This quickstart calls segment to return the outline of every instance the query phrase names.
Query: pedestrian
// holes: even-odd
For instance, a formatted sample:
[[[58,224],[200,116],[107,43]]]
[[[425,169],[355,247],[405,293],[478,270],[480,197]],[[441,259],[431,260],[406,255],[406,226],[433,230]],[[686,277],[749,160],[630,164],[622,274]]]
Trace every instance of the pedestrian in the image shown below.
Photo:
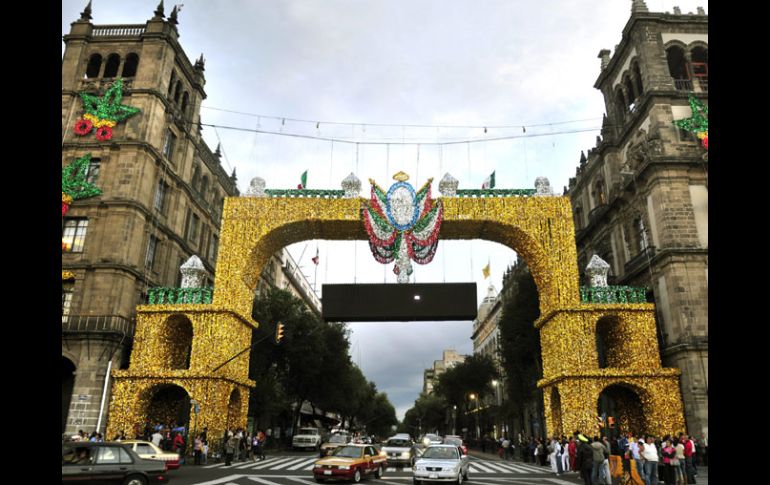
[[[674,468],[675,477],[677,485],[686,485],[685,470],[685,447],[680,437],[677,443],[675,448],[676,452],[674,460],[672,460],[676,466]]]
[[[648,435],[646,441],[640,451],[644,464],[645,477],[646,485],[658,485],[658,463],[659,459],[657,447],[655,445],[653,436]]]
[[[593,455],[592,456],[592,482],[596,485],[605,484],[604,471],[604,464],[606,449],[598,436],[594,436],[591,445]]]
[[[609,458],[612,453],[611,450],[611,444],[606,436],[602,438],[602,443],[605,448],[605,458],[603,462],[603,473],[604,479],[606,484],[612,485],[610,465],[609,464]]]
[[[551,457],[551,467],[553,472],[559,477],[563,472],[562,461],[561,453],[562,455],[562,448],[557,436],[554,436],[551,443],[552,452]]]
[[[201,460],[203,465],[207,465],[207,460],[209,448],[208,443],[205,441],[201,441],[203,442]]]
[[[692,445],[692,446],[693,453],[691,457],[692,459],[693,477],[697,477],[697,449],[696,442],[695,438],[691,435],[690,434],[689,439],[689,440]]]
[[[570,464],[569,469],[579,473],[579,470],[576,463],[577,451],[578,446],[577,442],[579,441],[573,435],[569,439],[568,448],[569,462]]]
[[[562,446],[562,466],[563,472],[567,472],[567,471],[571,470],[570,465],[570,459],[568,447],[568,442],[563,435],[561,444]]]
[[[643,446],[643,442],[641,438],[637,439],[630,435],[629,438],[629,444],[630,458],[634,460],[634,465],[640,478],[646,483],[646,477],[643,460],[641,454],[641,450]]]
[[[684,446],[685,466],[685,475],[687,485],[696,484],[695,472],[692,466],[692,460],[693,452],[692,443],[686,435],[682,435],[681,441]]]
[[[194,465],[201,465],[201,457],[203,450],[203,442],[200,434],[194,439]]]
[[[240,438],[232,432],[227,433],[229,436],[226,443],[225,449],[226,457],[226,461],[225,466],[230,466],[233,460],[234,455],[237,453],[240,441]]]
[[[512,458],[511,457],[511,443],[507,436],[504,436],[503,439],[502,443],[503,453],[503,459],[507,460]]]
[[[160,430],[156,429],[154,433],[151,436],[151,442],[157,446],[160,447],[163,436],[160,431]]]
[[[584,482],[584,485],[593,485],[592,475],[593,459],[593,448],[590,446],[586,437],[579,433],[578,432],[577,440],[579,444],[576,451],[576,472],[578,470]]]

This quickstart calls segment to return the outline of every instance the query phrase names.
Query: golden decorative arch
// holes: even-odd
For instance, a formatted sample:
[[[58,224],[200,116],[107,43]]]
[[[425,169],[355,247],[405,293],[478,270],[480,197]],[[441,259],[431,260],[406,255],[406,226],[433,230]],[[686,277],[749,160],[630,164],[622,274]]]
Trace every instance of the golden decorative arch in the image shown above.
[[[654,306],[650,304],[595,305],[581,303],[572,209],[567,197],[541,196],[493,197],[442,197],[444,215],[440,239],[481,239],[501,243],[517,251],[527,262],[539,291],[541,316],[536,325],[540,330],[545,377],[538,384],[544,391],[545,409],[550,409],[551,387],[558,386],[562,429],[596,433],[595,404],[601,390],[618,381],[644,389],[649,398],[651,432],[684,430],[684,420],[678,382],[679,370],[661,368],[655,332]],[[180,383],[201,406],[198,425],[208,427],[213,436],[225,432],[230,395],[237,387],[241,401],[240,414],[233,422],[245,427],[249,390],[254,384],[248,377],[248,352],[215,372],[211,370],[249,345],[252,329],[259,325],[251,317],[254,292],[260,274],[274,252],[290,244],[313,239],[338,240],[364,240],[368,239],[360,217],[362,198],[274,197],[239,197],[225,199],[213,303],[206,305],[156,305],[138,306],[135,345],[130,369],[114,372],[115,383],[110,411],[109,430],[130,429],[143,418],[137,401],[138,391],[159,383]],[[172,314],[181,314],[191,321],[194,334],[190,369],[163,371],[163,359],[152,352],[161,347],[163,322]],[[599,369],[595,345],[596,322],[605,316],[618,318],[618,338],[632,354],[644,359],[618,362],[622,367]],[[555,429],[549,412],[547,429]]]

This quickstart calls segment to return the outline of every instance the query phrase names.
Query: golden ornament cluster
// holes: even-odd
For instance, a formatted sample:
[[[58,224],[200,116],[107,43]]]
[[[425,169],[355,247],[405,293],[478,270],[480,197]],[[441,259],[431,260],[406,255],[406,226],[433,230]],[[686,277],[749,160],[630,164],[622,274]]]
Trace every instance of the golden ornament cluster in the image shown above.
[[[548,430],[580,430],[590,433],[597,428],[597,399],[606,388],[624,387],[639,396],[643,419],[631,409],[624,414],[624,419],[653,433],[685,429],[676,369],[662,369],[655,336],[654,307],[649,304],[593,305],[580,303],[576,247],[571,204],[567,197],[505,197],[443,198],[444,212],[441,239],[480,239],[498,242],[515,250],[526,260],[538,288],[542,318],[535,324],[540,330],[545,378],[538,385],[544,389]],[[114,372],[115,384],[110,409],[109,434],[144,425],[154,392],[162,385],[178,385],[200,404],[198,427],[207,426],[212,437],[222,435],[226,426],[245,426],[249,389],[254,383],[248,379],[248,352],[213,374],[210,370],[250,345],[252,328],[259,325],[250,318],[254,292],[260,274],[272,255],[287,245],[311,239],[340,240],[367,240],[367,236],[360,217],[361,199],[241,197],[225,199],[213,303],[209,305],[156,305],[138,307],[134,352],[129,370]],[[611,368],[599,369],[595,342],[597,326],[609,346],[607,360]],[[551,398],[556,389],[560,398],[551,409]],[[180,369],[190,352],[190,369]],[[237,404],[229,399],[234,390],[239,391]]]

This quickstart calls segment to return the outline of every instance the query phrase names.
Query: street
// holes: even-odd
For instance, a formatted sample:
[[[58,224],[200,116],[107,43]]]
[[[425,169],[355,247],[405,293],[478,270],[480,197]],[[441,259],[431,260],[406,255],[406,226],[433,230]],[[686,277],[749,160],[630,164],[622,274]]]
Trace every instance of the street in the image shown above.
[[[186,465],[170,474],[172,484],[197,485],[252,485],[258,483],[265,485],[278,485],[315,484],[311,471],[313,463],[318,459],[317,453],[303,453],[281,452],[260,462],[234,462],[230,467],[225,467],[223,462],[198,466]],[[468,484],[495,485],[505,483],[513,483],[523,485],[542,485],[546,484],[565,485],[581,483],[575,474],[569,473],[557,478],[548,468],[519,462],[506,462],[470,456],[471,461]],[[383,478],[379,480],[373,477],[364,478],[363,481],[392,485],[406,485],[411,483],[412,473],[410,468],[403,468],[390,467]]]

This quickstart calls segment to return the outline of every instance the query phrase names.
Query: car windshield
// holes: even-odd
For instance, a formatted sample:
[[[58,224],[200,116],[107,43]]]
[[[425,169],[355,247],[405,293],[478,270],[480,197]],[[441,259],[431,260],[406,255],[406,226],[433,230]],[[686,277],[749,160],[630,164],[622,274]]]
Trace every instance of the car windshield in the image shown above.
[[[429,459],[458,459],[459,457],[458,452],[456,448],[442,447],[430,447],[423,453],[422,458]]]
[[[358,458],[362,457],[363,453],[363,448],[355,446],[345,446],[337,449],[334,453],[334,457],[345,458]]]
[[[457,446],[461,446],[462,444],[462,440],[458,438],[445,438],[444,441],[445,444],[449,444]]]
[[[347,437],[343,435],[335,435],[330,438],[329,442],[332,443],[346,443],[347,441]]]
[[[390,439],[389,441],[388,439],[386,446],[397,447],[407,447],[411,446],[411,444],[408,440],[402,439]]]
[[[318,430],[313,428],[301,428],[298,434],[303,435],[316,435],[318,434]]]

